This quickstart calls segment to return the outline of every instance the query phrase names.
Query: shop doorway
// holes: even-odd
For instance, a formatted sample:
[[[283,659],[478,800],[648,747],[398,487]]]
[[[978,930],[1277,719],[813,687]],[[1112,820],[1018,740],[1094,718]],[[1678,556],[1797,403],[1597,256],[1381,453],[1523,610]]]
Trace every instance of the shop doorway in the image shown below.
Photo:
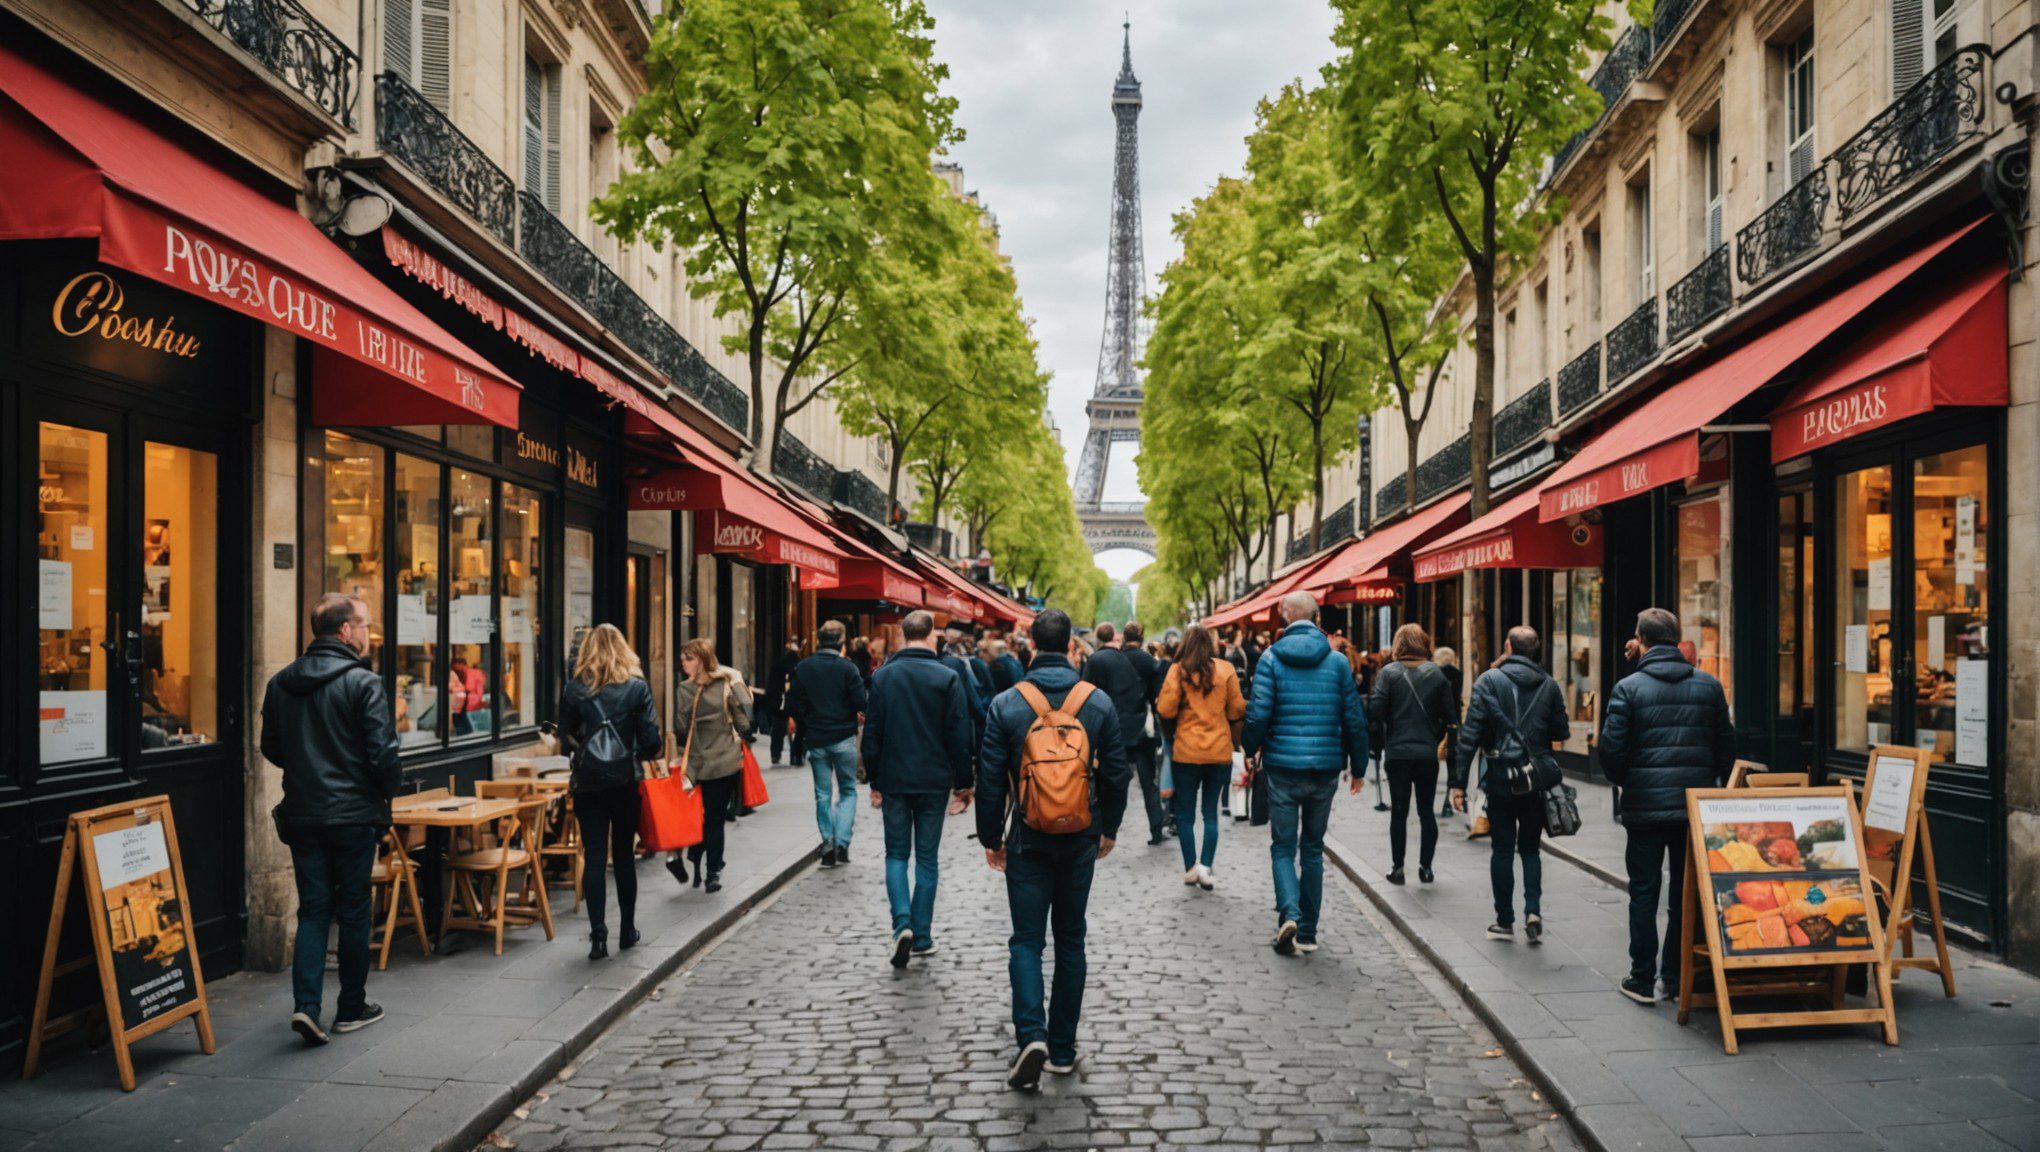
[[[1774,625],[1776,705],[1767,765],[1778,771],[1809,771],[1814,763],[1817,728],[1813,696],[1814,558],[1813,492],[1809,481],[1780,488],[1776,499],[1774,536],[1777,593]]]
[[[665,704],[670,686],[668,677],[666,639],[670,634],[666,587],[667,553],[663,550],[633,544],[627,556],[625,634],[633,650],[639,655],[663,722],[666,714]]]

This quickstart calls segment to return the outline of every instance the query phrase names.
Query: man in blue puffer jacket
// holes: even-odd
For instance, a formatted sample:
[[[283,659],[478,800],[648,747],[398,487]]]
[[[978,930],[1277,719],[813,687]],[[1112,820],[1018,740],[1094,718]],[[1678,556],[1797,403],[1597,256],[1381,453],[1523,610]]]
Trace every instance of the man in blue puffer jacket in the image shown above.
[[[1347,659],[1333,650],[1316,621],[1318,606],[1311,594],[1296,591],[1284,598],[1281,610],[1287,626],[1258,662],[1244,725],[1243,746],[1248,757],[1258,757],[1268,777],[1271,847],[1278,920],[1273,946],[1280,955],[1315,951],[1323,885],[1323,841],[1340,771],[1350,767],[1351,791],[1358,794],[1364,782],[1369,750],[1366,712]]]

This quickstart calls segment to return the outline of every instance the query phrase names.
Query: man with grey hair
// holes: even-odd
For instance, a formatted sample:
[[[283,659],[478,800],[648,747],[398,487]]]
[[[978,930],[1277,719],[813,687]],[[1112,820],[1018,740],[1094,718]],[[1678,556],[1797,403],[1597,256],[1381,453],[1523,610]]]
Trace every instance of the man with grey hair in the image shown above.
[[[1490,878],[1496,918],[1485,933],[1490,940],[1514,940],[1513,890],[1516,861],[1520,859],[1523,881],[1524,930],[1528,944],[1542,942],[1540,843],[1545,821],[1541,790],[1560,782],[1560,771],[1551,753],[1570,733],[1562,693],[1541,663],[1542,645],[1536,629],[1522,624],[1508,629],[1503,658],[1475,681],[1456,744],[1450,774],[1451,801],[1462,812],[1473,759],[1482,756],[1482,777],[1475,783],[1485,791],[1490,830]]]
[[[1244,723],[1243,748],[1268,774],[1271,852],[1278,921],[1272,944],[1279,955],[1315,952],[1323,886],[1323,841],[1341,770],[1348,770],[1352,792],[1358,793],[1365,780],[1369,743],[1366,713],[1348,662],[1334,650],[1316,622],[1318,603],[1308,592],[1292,592],[1280,604],[1287,627],[1261,658]]]
[[[1680,626],[1673,612],[1652,606],[1639,613],[1627,652],[1637,661],[1636,670],[1621,680],[1609,695],[1598,745],[1602,770],[1622,791],[1621,818],[1627,833],[1625,864],[1629,879],[1630,973],[1619,985],[1623,996],[1647,1005],[1657,999],[1655,980],[1661,978],[1668,991],[1676,986],[1680,940],[1680,899],[1689,849],[1686,790],[1720,785],[1726,780],[1735,760],[1735,733],[1724,691],[1717,678],[1693,666],[1679,650]],[[1660,890],[1667,894],[1667,916],[1661,957],[1656,922]]]
[[[309,614],[313,639],[302,656],[271,678],[264,695],[260,749],[265,759],[283,769],[283,799],[273,812],[279,836],[291,851],[299,901],[292,971],[294,1009],[290,1024],[309,1045],[324,1045],[330,1038],[320,1023],[328,931],[337,920],[340,993],[331,1031],[347,1033],[380,1020],[383,1010],[365,999],[371,928],[371,876],[379,841],[392,823],[390,801],[402,785],[392,707],[382,677],[368,664],[372,627],[367,604],[358,598],[327,593]]]

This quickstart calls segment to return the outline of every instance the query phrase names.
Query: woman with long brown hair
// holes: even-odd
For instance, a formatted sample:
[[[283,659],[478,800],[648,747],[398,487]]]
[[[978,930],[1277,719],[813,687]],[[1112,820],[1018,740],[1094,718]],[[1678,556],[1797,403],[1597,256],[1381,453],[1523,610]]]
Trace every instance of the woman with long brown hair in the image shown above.
[[[1171,790],[1164,793],[1173,800],[1178,841],[1186,868],[1184,882],[1211,891],[1215,885],[1212,871],[1220,830],[1218,803],[1229,782],[1233,750],[1239,746],[1240,726],[1247,708],[1233,664],[1217,658],[1211,633],[1202,624],[1191,624],[1185,631],[1175,657],[1164,679],[1155,705],[1170,741]],[[1196,840],[1196,822],[1201,792],[1204,833],[1200,853]]]
[[[640,818],[639,763],[661,755],[661,736],[652,696],[639,659],[617,627],[605,623],[590,631],[579,646],[571,680],[563,687],[557,731],[572,752],[570,785],[584,853],[583,893],[590,922],[591,960],[608,956],[605,914],[605,862],[613,869],[619,916],[619,950],[628,950],[640,940],[634,925],[636,885],[634,841]]]
[[[749,726],[750,695],[732,671],[718,664],[712,640],[698,637],[684,643],[681,658],[683,676],[675,696],[675,736],[682,743],[687,774],[701,790],[705,814],[703,843],[687,850],[695,867],[694,884],[713,894],[721,889],[720,876],[725,864],[724,856],[726,821],[723,817],[736,798],[742,769],[743,735]]]
[[[1390,661],[1376,674],[1368,708],[1372,745],[1382,750],[1383,769],[1388,778],[1391,797],[1390,823],[1392,867],[1387,877],[1392,884],[1403,884],[1407,838],[1406,823],[1414,792],[1420,824],[1419,879],[1426,884],[1433,880],[1432,864],[1438,835],[1438,817],[1432,806],[1447,736],[1457,720],[1456,698],[1447,675],[1432,661],[1430,639],[1419,624],[1407,623],[1396,631]]]

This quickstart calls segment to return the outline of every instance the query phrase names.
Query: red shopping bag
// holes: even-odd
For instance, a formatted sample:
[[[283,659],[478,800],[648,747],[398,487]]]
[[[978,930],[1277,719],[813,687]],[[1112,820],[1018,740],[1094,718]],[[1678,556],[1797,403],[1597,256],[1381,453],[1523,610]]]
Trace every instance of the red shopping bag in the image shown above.
[[[684,849],[701,843],[704,835],[704,807],[700,792],[681,773],[640,780],[641,808],[639,836],[648,850],[656,852]]]
[[[747,743],[742,749],[742,767],[740,783],[740,805],[749,808],[763,807],[770,800],[767,787],[755,755]]]

